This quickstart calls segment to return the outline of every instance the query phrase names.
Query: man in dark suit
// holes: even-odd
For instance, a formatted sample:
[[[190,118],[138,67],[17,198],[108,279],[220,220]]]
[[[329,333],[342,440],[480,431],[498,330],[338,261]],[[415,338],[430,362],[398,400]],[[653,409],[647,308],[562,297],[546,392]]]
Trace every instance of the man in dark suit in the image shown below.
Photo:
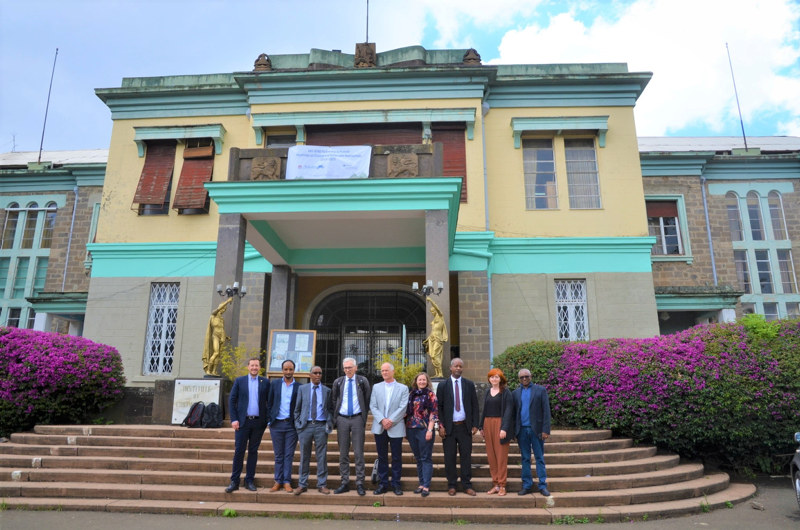
[[[350,491],[350,460],[349,455],[351,440],[354,454],[356,477],[356,487],[358,495],[362,496],[366,494],[364,485],[365,475],[364,447],[365,431],[371,395],[371,390],[368,380],[363,376],[356,374],[357,365],[355,359],[348,357],[343,360],[343,368],[345,375],[336,379],[332,386],[332,397],[334,405],[334,422],[338,431],[339,461],[341,484],[333,493],[340,494]]]
[[[281,364],[283,377],[270,382],[268,398],[270,436],[272,440],[275,463],[274,477],[275,481],[270,491],[276,492],[282,489],[287,492],[293,492],[291,481],[292,462],[297,443],[297,434],[294,423],[293,414],[296,403],[299,385],[294,378],[295,362],[287,359]]]
[[[330,388],[321,384],[322,370],[320,366],[313,366],[310,372],[310,382],[300,387],[294,409],[294,420],[301,451],[298,486],[294,491],[294,495],[299,495],[308,490],[308,482],[312,443],[314,444],[317,463],[317,488],[319,492],[326,495],[331,493],[327,483],[328,470],[327,465],[327,438],[333,428],[333,407]]]
[[[437,398],[440,435],[442,439],[445,459],[445,468],[448,484],[448,495],[455,496],[458,476],[456,461],[456,450],[460,458],[460,475],[462,487],[465,493],[471,496],[476,495],[471,482],[471,466],[472,436],[476,433],[479,422],[479,409],[477,395],[474,383],[462,377],[464,362],[459,358],[453,358],[450,364],[451,376],[437,386]]]
[[[548,395],[545,387],[531,383],[531,372],[527,369],[521,369],[518,374],[521,385],[512,392],[514,402],[516,425],[515,433],[519,444],[521,455],[521,466],[522,488],[517,495],[526,495],[533,492],[533,484],[531,470],[531,451],[535,458],[538,483],[538,488],[541,494],[546,497],[550,496],[546,482],[546,472],[544,456],[544,442],[550,435],[551,414]]]
[[[245,449],[248,453],[246,473],[244,483],[246,488],[251,491],[256,491],[254,478],[258,456],[258,449],[268,422],[268,409],[267,404],[268,380],[264,377],[258,375],[260,371],[260,362],[258,358],[251,358],[248,363],[248,369],[249,375],[242,376],[235,379],[229,399],[229,406],[231,426],[235,432],[235,447],[230,485],[225,489],[226,493],[231,493],[239,489],[240,476],[242,471]]]

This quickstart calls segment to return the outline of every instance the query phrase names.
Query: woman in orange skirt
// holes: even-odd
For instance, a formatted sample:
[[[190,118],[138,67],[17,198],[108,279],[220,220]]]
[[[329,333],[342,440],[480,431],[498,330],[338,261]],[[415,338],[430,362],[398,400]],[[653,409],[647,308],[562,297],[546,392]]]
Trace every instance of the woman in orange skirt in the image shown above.
[[[506,495],[507,470],[509,445],[514,433],[514,412],[512,395],[507,386],[506,378],[500,369],[494,368],[487,373],[491,388],[486,391],[484,405],[479,424],[480,432],[485,441],[493,485],[488,494]]]

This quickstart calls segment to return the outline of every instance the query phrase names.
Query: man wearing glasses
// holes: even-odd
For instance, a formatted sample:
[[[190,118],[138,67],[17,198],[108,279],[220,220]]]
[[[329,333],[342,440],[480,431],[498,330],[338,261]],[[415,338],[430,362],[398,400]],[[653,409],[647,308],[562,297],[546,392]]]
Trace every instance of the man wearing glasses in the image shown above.
[[[363,496],[367,493],[364,486],[365,474],[364,447],[365,431],[371,395],[371,388],[366,377],[356,374],[356,363],[354,358],[348,357],[343,360],[343,368],[345,375],[336,379],[332,385],[333,415],[334,423],[338,432],[339,460],[341,483],[333,494],[341,494],[350,491],[350,460],[349,455],[351,440],[355,459],[356,487],[358,495]]]
[[[517,495],[526,495],[533,492],[533,483],[531,471],[531,451],[535,459],[538,482],[538,488],[541,494],[546,497],[550,496],[546,481],[546,472],[544,456],[544,442],[550,435],[551,414],[548,395],[546,389],[540,385],[532,384],[530,371],[522,368],[518,373],[520,384],[512,393],[515,407],[516,427],[515,433],[519,444],[521,455],[521,466],[522,488]]]
[[[333,427],[333,408],[330,388],[321,384],[322,370],[320,366],[313,366],[310,372],[310,382],[300,386],[294,410],[294,423],[298,434],[298,438],[301,451],[298,486],[294,491],[294,495],[299,495],[307,491],[312,443],[314,444],[317,464],[317,488],[319,492],[326,495],[331,493],[327,485],[327,438]]]

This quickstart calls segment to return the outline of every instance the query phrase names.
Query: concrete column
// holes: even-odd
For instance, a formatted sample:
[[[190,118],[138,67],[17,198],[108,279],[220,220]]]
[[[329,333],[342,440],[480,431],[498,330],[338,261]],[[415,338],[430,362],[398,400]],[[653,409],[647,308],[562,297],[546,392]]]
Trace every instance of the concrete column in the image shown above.
[[[721,309],[719,313],[718,321],[721,323],[728,322],[734,322],[736,319],[736,314],[735,309]]]
[[[274,265],[271,277],[269,314],[268,327],[268,337],[273,329],[291,329],[291,324],[290,315],[291,299],[290,295],[291,291],[291,270],[289,266],[283,265]]]
[[[237,281],[242,286],[244,251],[246,232],[246,221],[241,214],[224,214],[219,216],[219,222],[214,280],[214,286],[221,285],[223,289]],[[240,301],[237,295],[224,315],[226,333],[231,339],[232,345],[238,345],[240,305]],[[212,312],[223,300],[215,291],[210,294]]]
[[[441,309],[448,331],[448,337],[452,336],[450,301],[449,270],[449,241],[448,212],[444,210],[430,210],[425,212],[425,241],[426,249],[425,280],[432,280],[434,288],[438,290],[437,284],[443,282],[443,290],[439,296],[432,293],[431,297]],[[450,341],[447,341],[444,346],[442,365],[442,370],[445,375],[449,374],[450,350]],[[426,324],[426,336],[431,333],[431,317]],[[426,309],[430,311],[430,304],[426,304]]]

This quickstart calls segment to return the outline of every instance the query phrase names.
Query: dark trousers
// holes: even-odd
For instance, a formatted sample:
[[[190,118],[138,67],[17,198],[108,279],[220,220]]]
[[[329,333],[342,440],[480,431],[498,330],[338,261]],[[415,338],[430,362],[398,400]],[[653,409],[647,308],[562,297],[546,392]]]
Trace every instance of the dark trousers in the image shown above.
[[[443,440],[443,445],[445,461],[445,466],[448,488],[455,488],[457,483],[458,477],[456,459],[456,452],[458,451],[460,463],[460,476],[463,489],[472,488],[471,479],[471,468],[472,436],[471,432],[467,429],[465,423],[454,424],[452,431],[447,433]]]
[[[265,426],[259,424],[258,420],[245,419],[240,425],[239,429],[235,433],[235,448],[232,467],[231,482],[239,483],[242,470],[245,451],[248,453],[245,480],[253,482],[258,458],[258,450],[265,430]]]
[[[296,430],[292,421],[274,420],[270,426],[270,433],[273,445],[275,463],[274,480],[279,484],[291,484],[291,476],[293,459],[298,439]]]
[[[435,434],[433,434],[430,441],[426,440],[426,436],[427,428],[407,428],[407,438],[410,446],[415,457],[416,462],[419,485],[429,489],[432,476],[433,467],[432,458],[432,451],[435,438]]]
[[[388,451],[391,447],[391,469],[392,473],[391,484],[392,488],[396,488],[400,487],[400,483],[402,470],[402,437],[392,438],[384,431],[382,434],[375,434],[376,449],[378,456],[378,474],[379,484],[385,487],[389,486],[388,471],[389,473]]]

